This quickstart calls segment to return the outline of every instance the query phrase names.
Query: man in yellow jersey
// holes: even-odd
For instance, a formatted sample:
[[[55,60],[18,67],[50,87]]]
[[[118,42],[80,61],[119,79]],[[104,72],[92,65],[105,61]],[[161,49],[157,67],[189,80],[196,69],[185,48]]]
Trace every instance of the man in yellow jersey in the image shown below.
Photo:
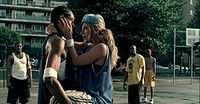
[[[151,95],[150,104],[153,104],[154,86],[155,88],[155,80],[156,64],[156,59],[153,57],[151,55],[152,51],[151,53],[151,49],[148,49],[147,52],[147,56],[145,57],[146,69],[144,81],[144,97],[143,102],[147,103],[147,98],[146,94],[147,92],[147,88],[150,87]]]
[[[8,90],[7,103],[10,104],[16,104],[18,99],[21,104],[27,104],[29,100],[30,96],[31,79],[32,79],[31,69],[31,65],[29,60],[29,56],[22,51],[22,43],[20,42],[16,42],[15,45],[15,51],[10,55],[9,56],[7,62],[7,68],[8,75],[7,84]]]
[[[126,70],[128,73],[128,103],[131,104],[140,104],[140,89],[144,82],[145,66],[145,62],[144,57],[136,52],[136,46],[134,45],[132,45],[129,50],[130,54],[130,56],[127,61],[127,65]]]

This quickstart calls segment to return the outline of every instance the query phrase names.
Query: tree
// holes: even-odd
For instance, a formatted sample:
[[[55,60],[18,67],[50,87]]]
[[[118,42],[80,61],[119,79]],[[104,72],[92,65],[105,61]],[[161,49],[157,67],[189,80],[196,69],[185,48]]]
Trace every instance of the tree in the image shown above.
[[[200,1],[198,0],[197,1],[197,3],[195,7],[195,10],[193,18],[190,24],[189,23],[189,27],[194,28],[200,28]]]
[[[9,29],[4,27],[0,27],[0,41],[1,45],[11,46],[12,45],[17,41],[20,41],[21,40],[21,36],[17,33],[13,31],[12,31]]]
[[[18,33],[14,32],[9,29],[4,27],[0,27],[0,49],[1,47],[0,54],[0,58],[1,60],[5,60],[6,59],[8,54],[12,51],[13,51],[13,46],[12,48],[13,44],[17,41],[20,41],[21,39],[20,35]]]
[[[159,53],[163,54],[167,53],[167,47],[170,47],[170,43],[171,41],[169,37],[174,37],[171,34],[173,30],[173,26],[175,25],[178,27],[182,25],[180,24],[176,24],[181,21],[182,17],[182,6],[184,3],[177,2],[181,0],[177,0],[175,1],[167,0],[120,0],[119,4],[121,4],[122,8],[126,8],[128,9],[126,15],[122,17],[120,21],[119,19],[119,24],[125,24],[118,27],[119,28],[126,34],[129,34],[126,36],[130,38],[128,39],[136,39],[133,37],[137,37],[140,40],[145,40],[144,45],[147,47],[157,47],[159,52]],[[125,5],[126,7],[123,6]]]
[[[89,4],[82,5],[81,8],[74,8],[75,14],[78,18],[77,21],[80,22],[80,20],[84,14],[89,13],[97,13],[102,15],[105,19],[106,23],[106,27],[111,29],[113,31],[116,41],[117,39],[118,44],[122,44],[120,40],[123,38],[122,40],[126,38],[128,42],[128,46],[131,44],[137,44],[141,46],[141,42],[145,47],[142,48],[148,48],[155,47],[159,54],[166,54],[168,49],[171,48],[172,41],[170,40],[172,36],[173,32],[173,27],[175,24],[177,28],[178,27],[182,26],[180,22],[182,18],[182,5],[185,3],[181,1],[183,0],[105,0],[99,1],[101,0],[95,0],[94,2],[90,2]],[[90,1],[88,0],[84,0],[86,3]],[[123,50],[129,50],[127,49],[120,49]],[[121,48],[125,48],[123,47],[118,47]]]

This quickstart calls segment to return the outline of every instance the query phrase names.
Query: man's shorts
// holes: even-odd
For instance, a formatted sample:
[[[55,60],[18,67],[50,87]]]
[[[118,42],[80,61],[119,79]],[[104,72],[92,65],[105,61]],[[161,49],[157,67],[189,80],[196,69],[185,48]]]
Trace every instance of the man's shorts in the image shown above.
[[[144,87],[155,87],[155,79],[156,81],[155,77],[155,73],[154,75],[153,70],[146,70],[144,80]]]
[[[30,89],[28,84],[28,82],[29,84],[28,79],[24,80],[19,80],[15,78],[11,77],[10,81],[11,81],[12,88],[9,88],[8,90],[7,103],[12,103],[12,104],[16,103],[19,98],[19,102],[22,103],[27,103],[29,101],[30,95]]]
[[[69,90],[65,91],[65,93],[70,99],[72,103],[73,104],[92,104],[93,103],[92,98],[91,96],[84,92],[72,90]],[[50,99],[50,104],[61,104],[55,99],[57,98],[53,97]]]

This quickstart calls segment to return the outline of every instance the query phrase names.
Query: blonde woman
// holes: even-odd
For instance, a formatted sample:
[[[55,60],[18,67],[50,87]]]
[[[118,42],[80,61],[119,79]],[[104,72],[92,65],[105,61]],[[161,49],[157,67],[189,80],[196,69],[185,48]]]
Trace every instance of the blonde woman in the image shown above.
[[[84,39],[93,44],[89,47],[91,48],[86,49],[84,53],[80,55],[78,55],[74,47],[74,41],[72,37],[72,33],[69,28],[72,28],[72,26],[67,20],[63,19],[62,21],[64,25],[63,26],[63,31],[66,35],[66,41],[70,54],[72,58],[73,64],[77,65],[82,67],[80,71],[80,84],[81,88],[80,89],[85,92],[86,92],[87,95],[91,97],[92,103],[97,104],[112,104],[112,85],[111,72],[112,68],[116,65],[117,60],[117,56],[118,50],[115,44],[115,42],[111,30],[105,28],[105,23],[103,17],[100,15],[91,14],[87,14],[83,17],[82,22],[82,34]]]

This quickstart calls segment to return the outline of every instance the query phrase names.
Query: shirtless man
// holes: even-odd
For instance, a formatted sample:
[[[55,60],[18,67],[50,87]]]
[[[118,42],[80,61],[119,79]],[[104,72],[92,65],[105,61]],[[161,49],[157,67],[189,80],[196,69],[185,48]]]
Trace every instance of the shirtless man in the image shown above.
[[[144,97],[143,102],[145,102],[146,104],[147,100],[147,88],[150,88],[151,96],[150,100],[150,104],[153,104],[154,101],[153,100],[154,90],[155,86],[155,82],[156,78],[155,80],[156,68],[156,59],[150,54],[152,54],[151,49],[148,49],[147,52],[147,56],[145,58],[146,70],[144,80]]]
[[[63,25],[67,25],[72,26],[74,20],[74,16],[72,12],[67,7],[63,6],[59,6],[55,8],[54,8],[51,14],[51,22],[54,26],[56,28],[57,32],[55,33],[50,34],[50,35],[46,41],[45,46],[45,52],[44,52],[46,57],[43,57],[46,59],[43,59],[45,63],[46,64],[43,64],[44,71],[43,76],[43,80],[50,94],[54,96],[60,104],[71,104],[71,100],[66,96],[63,88],[60,83],[57,79],[57,73],[59,70],[61,62],[61,57],[65,52],[65,48],[64,50],[65,44],[65,34],[72,34],[72,28],[66,29],[63,32]],[[49,103],[50,97],[47,98],[49,98],[47,102],[47,104]],[[63,24],[67,22],[69,24]],[[69,26],[64,26],[67,27]]]

